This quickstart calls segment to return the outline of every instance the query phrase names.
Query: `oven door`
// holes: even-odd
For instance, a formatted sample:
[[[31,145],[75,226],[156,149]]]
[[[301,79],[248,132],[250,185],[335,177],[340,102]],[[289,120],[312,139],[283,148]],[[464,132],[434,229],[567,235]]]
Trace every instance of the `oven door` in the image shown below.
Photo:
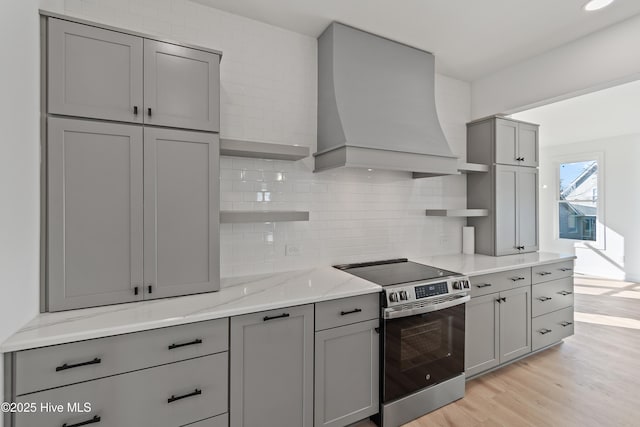
[[[387,403],[432,385],[442,382],[464,373],[465,315],[465,303],[461,303],[450,307],[421,314],[413,314],[406,317],[399,317],[384,320],[384,335],[383,398],[383,402]]]

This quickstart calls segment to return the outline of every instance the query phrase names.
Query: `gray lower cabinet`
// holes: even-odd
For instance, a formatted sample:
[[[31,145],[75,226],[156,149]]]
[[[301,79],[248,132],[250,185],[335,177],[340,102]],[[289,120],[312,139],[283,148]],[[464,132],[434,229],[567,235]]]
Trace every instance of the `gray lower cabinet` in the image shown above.
[[[154,128],[144,128],[144,278],[146,299],[167,297],[219,290],[219,137],[215,134]]]
[[[477,374],[507,362],[531,352],[531,286],[528,285],[497,293],[472,298],[467,305],[465,363],[466,377],[471,377]]]
[[[240,316],[231,318],[230,337],[230,425],[236,427],[309,427],[313,426],[314,324],[314,305],[305,305]]]
[[[143,296],[143,145],[142,128],[137,126],[57,118],[48,118],[48,175],[47,220],[48,309],[53,311],[141,300]]]
[[[38,427],[87,425],[94,424],[104,427],[122,427],[126,426],[147,427],[167,426],[178,427],[225,413],[228,405],[228,353],[224,352],[212,355],[87,382],[64,387],[21,396],[16,399],[17,402],[36,403],[39,409],[41,404],[49,402],[55,405],[63,405],[63,412],[49,412],[40,410],[34,413],[19,413],[15,415],[13,427]],[[68,407],[69,403],[85,410],[87,412],[78,412]]]
[[[315,336],[315,427],[332,427],[345,426],[375,414],[379,411],[379,335],[378,331],[379,319],[318,331]]]
[[[48,100],[48,113],[55,114],[142,123],[143,93],[143,38],[50,17],[48,21],[48,72],[47,76]]]
[[[219,131],[219,56],[211,53],[153,40],[144,39],[144,69],[145,123],[175,127],[211,131]]]

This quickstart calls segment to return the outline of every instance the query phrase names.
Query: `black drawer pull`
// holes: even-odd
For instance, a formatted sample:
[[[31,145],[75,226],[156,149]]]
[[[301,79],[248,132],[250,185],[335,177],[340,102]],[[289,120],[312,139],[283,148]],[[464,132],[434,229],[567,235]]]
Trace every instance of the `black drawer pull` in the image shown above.
[[[489,283],[485,283],[487,284],[477,285],[476,284],[477,288],[481,288],[490,287],[493,285]]]
[[[544,276],[552,274],[552,272],[546,272],[542,271],[544,272],[538,272],[537,274],[541,276]]]
[[[545,296],[537,298],[539,301],[544,302],[548,301],[552,299],[551,297],[543,297]]]
[[[560,268],[559,270],[563,272],[570,271],[574,270],[571,268]]]
[[[263,319],[263,321],[267,321],[276,319],[281,318],[286,318],[290,316],[291,315],[287,313],[283,313],[283,314],[276,316],[265,316]]]
[[[56,372],[62,371],[74,368],[91,365],[98,364],[102,363],[100,358],[96,358],[90,361],[76,364],[68,364],[66,363],[60,366],[56,367]]]
[[[563,296],[565,296],[573,294],[573,292],[571,291],[561,291],[557,293]]]
[[[134,105],[133,110],[134,115],[138,115],[138,106],[135,106]]]
[[[510,279],[514,282],[522,280],[525,280],[525,277],[514,277]]]
[[[507,298],[505,297],[501,297],[503,298],[500,298],[502,302],[506,302],[507,300]]]
[[[545,329],[547,328],[543,329],[539,331],[538,332],[542,335],[548,334],[549,333],[553,331],[550,329]]]
[[[564,321],[559,324],[563,327],[566,327],[571,325],[574,323],[572,322]]]
[[[61,426],[63,427],[78,427],[97,423],[101,422],[101,417],[96,415],[92,419],[82,422],[74,424],[69,424],[65,423]]]
[[[149,106],[148,111],[148,116],[151,117],[152,115],[152,110]]]
[[[196,389],[192,392],[181,396],[176,396],[172,395],[167,401],[169,402],[167,403],[172,403],[176,401],[191,397],[197,396],[202,394],[202,390],[198,389]]]
[[[355,309],[350,311],[342,311],[339,313],[343,316],[345,315],[352,314],[362,312],[362,309],[358,308]]]
[[[168,346],[168,349],[171,350],[182,347],[200,344],[204,343],[202,339],[195,339],[194,341],[178,344],[172,344]]]

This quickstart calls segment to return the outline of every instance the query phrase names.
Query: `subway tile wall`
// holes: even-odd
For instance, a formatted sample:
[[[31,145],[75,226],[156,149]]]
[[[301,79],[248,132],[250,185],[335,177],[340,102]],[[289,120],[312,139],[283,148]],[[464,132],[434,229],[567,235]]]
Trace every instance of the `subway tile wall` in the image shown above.
[[[466,184],[463,176],[455,176],[413,180],[409,173],[374,170],[340,169],[313,174],[313,158],[292,162],[221,157],[221,210],[309,210],[310,222],[221,225],[221,270],[224,277],[280,271],[346,262],[405,256],[410,257],[459,252],[461,248],[461,229],[464,219],[428,218],[423,214],[426,208],[463,208],[466,204]],[[222,50],[224,55],[221,65],[221,137],[304,145],[315,151],[316,137],[316,118],[317,46],[314,38],[282,29],[185,0],[59,0],[47,5],[52,10],[128,29]],[[468,83],[436,75],[436,102],[442,127],[455,154],[465,158],[466,123],[470,118],[470,89]]]

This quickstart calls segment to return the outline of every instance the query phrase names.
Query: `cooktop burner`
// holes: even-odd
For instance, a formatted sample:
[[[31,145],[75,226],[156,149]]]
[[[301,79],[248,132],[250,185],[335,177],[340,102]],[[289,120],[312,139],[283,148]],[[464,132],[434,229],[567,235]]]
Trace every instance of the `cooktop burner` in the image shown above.
[[[338,265],[334,267],[382,286],[387,286],[454,276],[458,276],[458,273],[453,272],[409,261],[405,258],[362,263]]]

